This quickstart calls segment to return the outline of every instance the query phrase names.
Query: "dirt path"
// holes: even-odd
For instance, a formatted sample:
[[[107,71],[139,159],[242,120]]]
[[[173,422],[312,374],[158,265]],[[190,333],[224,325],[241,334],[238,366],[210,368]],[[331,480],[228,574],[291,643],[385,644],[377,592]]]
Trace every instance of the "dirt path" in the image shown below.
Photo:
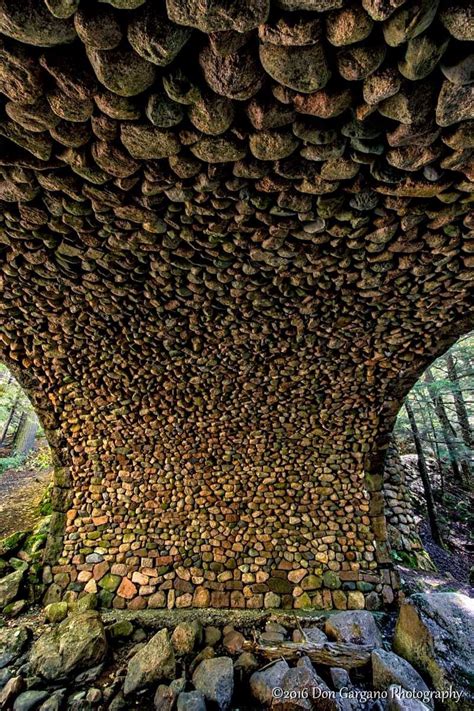
[[[38,508],[45,491],[51,478],[51,470],[36,471],[27,469],[9,470],[0,475],[0,540],[18,530],[29,530],[39,518]]]

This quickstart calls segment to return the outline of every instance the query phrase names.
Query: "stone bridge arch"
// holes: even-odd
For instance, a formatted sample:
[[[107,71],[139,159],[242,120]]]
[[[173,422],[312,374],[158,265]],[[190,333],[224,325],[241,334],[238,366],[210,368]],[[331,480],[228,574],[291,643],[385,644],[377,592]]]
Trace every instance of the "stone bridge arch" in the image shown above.
[[[19,363],[15,353],[10,352],[6,349],[0,348],[1,358],[28,397],[40,422],[51,453],[51,461],[53,469],[52,476],[51,502],[52,510],[49,535],[43,560],[45,565],[56,564],[63,549],[66,518],[66,514],[71,502],[71,481],[69,467],[71,456],[67,441],[60,429],[58,414],[54,405],[54,399],[50,398],[41,379],[37,375],[35,366],[28,361]]]
[[[399,467],[397,459],[385,461],[389,455],[393,430],[398,415],[410,391],[426,370],[460,338],[471,331],[474,323],[472,316],[468,315],[453,326],[440,329],[436,339],[426,353],[420,354],[412,364],[398,374],[398,378],[393,381],[387,391],[382,407],[380,424],[373,448],[367,457],[365,465],[365,479],[367,488],[370,494],[371,510],[374,534],[380,554],[378,559],[385,570],[382,574],[387,585],[385,594],[390,600],[398,585],[397,576],[392,569],[390,553],[390,537],[387,533],[386,506],[387,508],[385,465]],[[413,540],[419,535],[413,529]],[[394,483],[388,482],[392,488]]]
[[[469,310],[472,285],[469,143],[472,96],[466,52],[471,17],[464,3],[417,5],[366,0],[344,9],[340,0],[215,2],[206,10],[196,1],[167,0],[166,11],[141,0],[111,0],[92,10],[83,3],[0,0],[0,176],[1,352],[40,407],[65,474],[56,523],[65,527],[62,550],[51,547],[52,577],[58,593],[98,589],[104,604],[117,606],[374,607],[391,598],[394,584],[383,537],[375,490],[370,496],[365,478],[378,473],[390,423],[411,378],[448,338],[460,335]]]

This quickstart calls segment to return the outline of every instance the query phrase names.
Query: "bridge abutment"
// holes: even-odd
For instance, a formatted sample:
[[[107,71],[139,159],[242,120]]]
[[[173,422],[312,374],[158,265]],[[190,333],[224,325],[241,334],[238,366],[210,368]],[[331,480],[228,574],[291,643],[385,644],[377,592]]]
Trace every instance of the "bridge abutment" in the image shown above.
[[[100,353],[86,348],[68,354],[68,376],[48,369],[50,393],[55,393],[56,433],[66,452],[55,474],[53,528],[47,558],[51,566],[49,598],[71,591],[98,592],[104,604],[119,607],[269,607],[376,608],[394,599],[394,585],[384,517],[381,470],[370,472],[368,464],[380,424],[381,388],[375,386],[372,366],[366,366],[342,330],[337,338],[347,340],[347,354],[337,361],[330,357],[331,338],[307,334],[301,338],[277,338],[275,334],[242,336],[242,331],[231,326],[224,332],[203,334],[200,352],[185,348],[170,357],[159,338],[152,353],[127,357],[125,350],[136,322],[115,341],[106,342]],[[146,318],[140,328],[147,333]]]

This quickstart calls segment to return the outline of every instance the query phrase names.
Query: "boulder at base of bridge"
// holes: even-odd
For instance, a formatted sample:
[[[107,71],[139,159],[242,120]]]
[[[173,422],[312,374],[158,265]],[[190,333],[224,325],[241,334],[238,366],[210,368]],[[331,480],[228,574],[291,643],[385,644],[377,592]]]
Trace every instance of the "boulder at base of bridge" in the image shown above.
[[[411,596],[401,607],[395,631],[393,646],[395,652],[413,664],[425,677],[430,679],[433,686],[437,691],[447,691],[462,692],[461,698],[444,698],[442,707],[453,711],[467,711],[474,707],[474,690],[472,664],[472,641],[474,637],[474,600],[460,593],[419,593]]]

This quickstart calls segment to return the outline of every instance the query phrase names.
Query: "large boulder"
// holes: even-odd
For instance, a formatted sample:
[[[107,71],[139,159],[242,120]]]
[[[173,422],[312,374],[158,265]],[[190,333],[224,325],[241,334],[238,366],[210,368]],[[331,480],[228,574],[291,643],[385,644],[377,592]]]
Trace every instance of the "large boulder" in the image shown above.
[[[173,646],[167,629],[162,629],[153,636],[132,658],[129,663],[124,685],[124,694],[127,695],[160,681],[165,680],[172,680],[176,672],[176,664]]]
[[[44,701],[49,696],[49,692],[45,690],[36,690],[30,689],[17,696],[13,705],[13,711],[32,711],[38,707],[40,703]]]
[[[466,596],[458,593],[419,593],[411,596],[401,607],[395,630],[393,645],[395,652],[406,659],[421,673],[430,678],[432,684],[437,691],[447,693],[448,697],[443,699],[444,707],[450,711],[467,711],[474,707],[474,689],[472,669],[472,641],[474,637],[474,601]],[[462,692],[460,700],[450,691]]]
[[[234,676],[232,660],[226,656],[203,660],[196,669],[193,675],[193,683],[196,689],[202,693],[208,703],[222,711],[226,711],[230,706],[233,692]]]
[[[297,666],[289,669],[282,679],[281,685],[272,693],[276,694],[271,707],[280,711],[304,711],[314,709],[321,711],[338,711],[340,707],[336,698],[332,698],[330,690],[322,678],[317,674],[308,657],[303,657],[297,661]]]
[[[176,707],[177,711],[206,711],[206,704],[203,696],[200,692],[196,691],[191,691],[189,692],[182,692],[177,699],[177,703]]]
[[[394,653],[380,649],[376,649],[371,654],[373,687],[377,690],[386,690],[392,685],[397,685],[406,690],[413,690],[425,694],[429,694],[429,689],[420,675],[406,660]]]
[[[375,647],[382,647],[382,636],[378,628],[374,618],[370,612],[361,610],[341,612],[330,616],[326,619],[325,626],[325,632],[329,638],[339,642],[347,642],[371,645]]]
[[[270,707],[273,700],[273,689],[280,687],[284,676],[289,670],[289,665],[283,658],[255,673],[250,678],[250,687],[253,697],[262,705]]]
[[[30,660],[31,667],[35,674],[39,675],[50,681],[64,679],[70,675],[98,664],[103,660],[107,652],[107,643],[104,627],[98,613],[92,609],[69,617],[53,629],[45,633],[37,640],[32,649]]]
[[[1,689],[0,692],[0,709],[4,709],[11,708],[12,701],[17,697],[24,687],[24,679],[20,676],[14,676],[16,677],[11,677]]]
[[[17,567],[17,569],[0,579],[0,609],[2,609],[17,597],[25,573],[28,567],[26,563],[22,562]]]
[[[6,627],[1,629],[0,630],[0,669],[2,669],[18,658],[25,648],[30,638],[30,630],[26,627]]]
[[[386,707],[387,711],[429,711],[430,707],[425,704],[418,698],[410,698],[405,695],[405,691],[402,687],[395,685],[389,686],[387,703]]]

